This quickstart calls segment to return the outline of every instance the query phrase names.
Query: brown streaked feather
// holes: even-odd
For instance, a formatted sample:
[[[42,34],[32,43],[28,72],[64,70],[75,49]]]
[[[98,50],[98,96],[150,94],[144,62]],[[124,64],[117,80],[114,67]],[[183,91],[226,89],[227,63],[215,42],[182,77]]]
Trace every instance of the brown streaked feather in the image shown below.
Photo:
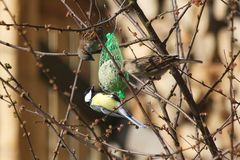
[[[162,57],[160,57],[156,55],[148,55],[150,56],[146,56],[132,60],[125,60],[123,64],[123,70],[124,70],[140,78],[149,78],[154,79],[156,80],[161,78],[161,77],[167,70],[176,65],[184,63],[202,63],[202,61],[196,60],[184,59],[178,58],[178,55]]]

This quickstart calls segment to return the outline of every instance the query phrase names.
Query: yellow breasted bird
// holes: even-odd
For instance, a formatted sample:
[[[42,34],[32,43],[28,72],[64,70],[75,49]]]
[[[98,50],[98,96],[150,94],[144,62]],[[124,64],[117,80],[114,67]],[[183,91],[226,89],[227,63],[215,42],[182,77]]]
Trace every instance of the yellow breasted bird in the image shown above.
[[[132,116],[132,115],[125,107],[121,105],[120,99],[115,95],[111,94],[107,94],[103,92],[98,92],[97,94],[94,90],[94,87],[92,87],[86,90],[84,99],[87,104],[94,110],[110,116],[120,117],[125,118],[127,119],[140,128],[144,128],[147,127]]]

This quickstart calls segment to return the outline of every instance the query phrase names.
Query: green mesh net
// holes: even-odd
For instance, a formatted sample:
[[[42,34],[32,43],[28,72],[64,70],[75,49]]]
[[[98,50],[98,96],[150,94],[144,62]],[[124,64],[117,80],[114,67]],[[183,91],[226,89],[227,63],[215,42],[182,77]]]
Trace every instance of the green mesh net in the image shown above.
[[[99,63],[99,70],[98,72],[99,84],[102,90],[103,90],[112,94],[116,94],[120,99],[124,99],[125,98],[124,89],[126,89],[126,84],[124,80],[119,76],[118,71],[114,64],[110,58],[107,51],[103,48],[101,52]],[[107,41],[105,45],[108,50],[114,58],[115,61],[120,68],[121,68],[123,61],[123,56],[119,47],[119,45],[115,36],[114,33],[109,33],[105,36],[107,37]],[[126,73],[124,73],[125,76],[128,80],[128,74]]]

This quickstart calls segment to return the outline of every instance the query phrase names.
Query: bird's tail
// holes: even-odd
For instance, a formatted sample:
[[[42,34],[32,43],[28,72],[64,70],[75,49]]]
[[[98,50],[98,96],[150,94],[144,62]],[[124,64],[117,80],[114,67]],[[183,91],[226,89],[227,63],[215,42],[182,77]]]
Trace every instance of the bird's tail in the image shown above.
[[[121,107],[119,108],[118,109],[118,113],[119,111],[121,115],[122,115],[134,124],[136,125],[140,128],[146,128],[146,125],[143,124],[133,117],[127,110],[122,107]]]

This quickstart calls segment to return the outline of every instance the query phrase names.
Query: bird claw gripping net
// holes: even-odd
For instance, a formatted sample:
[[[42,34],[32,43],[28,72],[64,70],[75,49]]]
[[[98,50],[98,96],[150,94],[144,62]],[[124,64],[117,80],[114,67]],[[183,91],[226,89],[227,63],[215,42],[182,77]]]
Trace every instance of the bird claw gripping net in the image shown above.
[[[99,69],[98,73],[99,83],[101,89],[109,93],[117,95],[120,99],[124,99],[125,98],[124,89],[126,89],[126,84],[123,78],[119,75],[119,71],[109,56],[107,51],[103,48],[100,55],[99,64]],[[121,67],[123,63],[123,56],[119,47],[119,45],[115,36],[114,33],[109,33],[106,35],[107,41],[105,44],[106,47],[113,57],[119,68],[121,68]],[[128,74],[124,73],[125,78],[128,79]]]

